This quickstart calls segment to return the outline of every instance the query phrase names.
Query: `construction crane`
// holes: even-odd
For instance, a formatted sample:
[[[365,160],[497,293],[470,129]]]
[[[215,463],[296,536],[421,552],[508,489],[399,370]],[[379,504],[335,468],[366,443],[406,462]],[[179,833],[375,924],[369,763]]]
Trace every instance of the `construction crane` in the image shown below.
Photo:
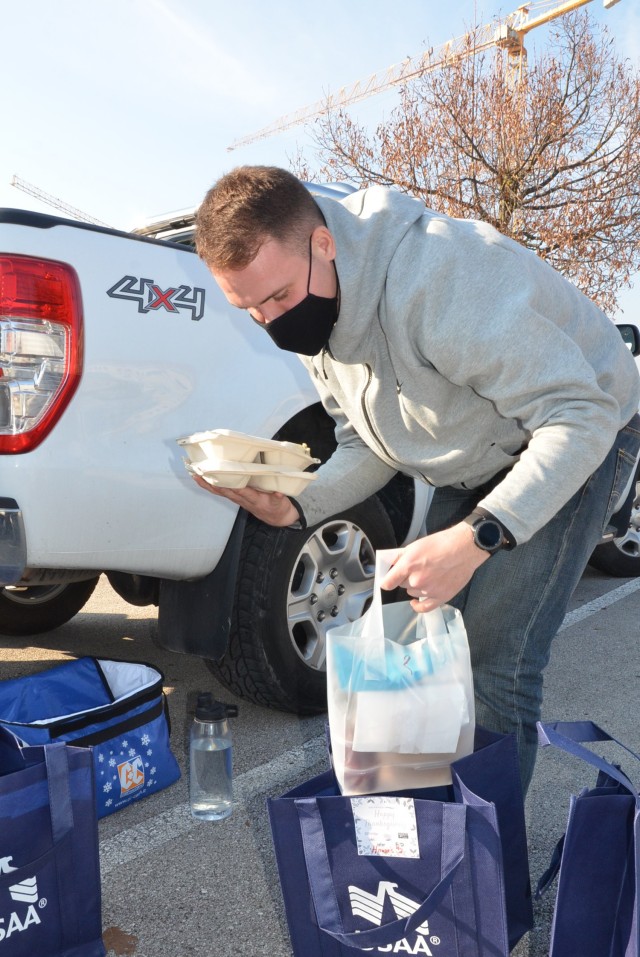
[[[14,175],[11,180],[11,185],[47,204],[64,212],[75,219],[93,224],[110,228],[107,224],[66,203],[60,199],[46,192],[34,185]]]
[[[345,87],[317,102],[278,119],[255,133],[238,139],[228,147],[229,151],[281,132],[325,114],[335,109],[361,101],[395,86],[399,86],[437,68],[448,65],[492,47],[502,48],[522,66],[525,57],[524,38],[532,30],[593,1],[591,0],[540,0],[522,5],[514,12],[475,29],[472,33],[448,41],[436,49],[432,47],[418,57],[408,58],[402,62]],[[620,0],[603,0],[603,7],[607,9],[617,4]]]

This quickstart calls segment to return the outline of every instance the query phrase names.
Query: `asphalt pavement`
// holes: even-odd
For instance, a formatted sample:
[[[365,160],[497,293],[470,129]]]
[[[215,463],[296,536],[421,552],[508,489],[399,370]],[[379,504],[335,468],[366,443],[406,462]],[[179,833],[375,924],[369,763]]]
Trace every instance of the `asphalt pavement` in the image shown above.
[[[233,720],[235,808],[231,817],[221,822],[197,822],[190,817],[188,802],[188,735],[196,693],[207,688],[226,701],[236,700],[217,685],[202,661],[162,650],[155,645],[156,609],[131,607],[117,597],[104,578],[83,612],[68,624],[48,634],[25,639],[0,638],[0,680],[39,671],[70,656],[88,655],[151,662],[164,672],[172,724],[172,747],[182,771],[182,779],[168,789],[99,821],[105,943],[111,957],[291,957],[265,803],[267,797],[277,795],[327,768],[323,717],[299,718],[239,701],[239,716]],[[640,580],[612,579],[588,569],[580,584],[557,640],[545,680],[544,720],[593,720],[636,751],[640,751],[640,727],[637,719],[640,683],[640,645],[638,639]],[[536,881],[548,865],[552,849],[564,829],[570,796],[593,784],[594,772],[579,762],[546,749],[540,752],[526,807],[532,881]],[[513,951],[514,957],[545,957],[548,953],[553,894],[535,905],[536,926]],[[623,762],[636,783],[640,773]]]

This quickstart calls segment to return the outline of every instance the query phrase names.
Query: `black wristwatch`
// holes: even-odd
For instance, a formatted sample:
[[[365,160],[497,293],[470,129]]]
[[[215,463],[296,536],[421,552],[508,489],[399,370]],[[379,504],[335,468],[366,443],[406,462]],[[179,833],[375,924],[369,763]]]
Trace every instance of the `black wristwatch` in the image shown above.
[[[495,519],[478,513],[473,513],[464,520],[464,521],[472,527],[474,535],[474,541],[477,547],[491,554],[497,552],[508,544],[508,540],[505,535],[502,525]]]

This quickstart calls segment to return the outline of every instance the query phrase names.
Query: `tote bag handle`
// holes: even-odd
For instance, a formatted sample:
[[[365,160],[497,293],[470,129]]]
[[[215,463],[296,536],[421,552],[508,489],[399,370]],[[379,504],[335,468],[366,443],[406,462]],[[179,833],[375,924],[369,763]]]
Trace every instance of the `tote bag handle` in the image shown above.
[[[395,943],[414,931],[431,915],[446,893],[465,855],[466,809],[463,805],[443,804],[442,853],[440,879],[408,919],[398,919],[374,929],[351,933],[344,932],[331,872],[321,816],[315,798],[295,799],[301,830],[305,860],[317,922],[320,929],[344,945],[359,949],[364,949],[382,944]]]
[[[73,830],[73,814],[70,787],[70,775],[66,747],[63,742],[41,746],[22,746],[17,736],[7,729],[0,727],[0,754],[1,766],[4,773],[13,773],[23,771],[33,765],[43,763],[40,751],[44,751],[44,759],[49,796],[49,806],[52,836],[52,842],[55,846]],[[29,759],[33,753],[38,755],[36,760]]]
[[[633,823],[634,843],[635,895],[636,895],[634,921],[629,942],[629,948],[624,952],[631,957],[640,954],[640,927],[638,923],[638,893],[640,886],[640,795],[628,777],[618,768],[582,746],[579,742],[611,741],[621,747],[637,760],[640,760],[639,756],[629,748],[591,721],[573,722],[537,723],[539,742],[542,747],[551,745],[586,762],[623,786],[635,800],[636,810]],[[564,851],[564,835],[556,846],[549,868],[539,879],[536,892],[536,898],[540,898],[548,889],[561,868]]]
[[[60,742],[44,746],[49,793],[53,843],[56,844],[63,840],[73,829],[73,813],[70,786],[70,777],[67,752],[65,743]]]
[[[66,889],[72,887],[76,877],[71,849],[62,843],[71,835],[74,825],[67,746],[64,742],[23,748],[18,738],[6,729],[0,728],[0,758],[4,772],[21,774],[30,768],[44,763],[48,795],[48,807],[51,825],[52,843],[48,850],[37,859],[22,863],[20,867],[1,877],[0,882],[4,885],[30,877],[46,862],[53,858],[58,880],[58,908],[62,945],[71,947],[79,938],[79,914],[75,905],[67,896]],[[17,788],[14,798],[19,802],[21,793]]]
[[[561,722],[547,723],[537,722],[539,745],[543,747],[551,745],[593,766],[621,784],[635,797],[636,807],[640,809],[640,795],[630,780],[619,768],[582,746],[579,742],[587,742],[610,741],[620,746],[636,759],[640,759],[633,751],[591,721],[582,722]]]

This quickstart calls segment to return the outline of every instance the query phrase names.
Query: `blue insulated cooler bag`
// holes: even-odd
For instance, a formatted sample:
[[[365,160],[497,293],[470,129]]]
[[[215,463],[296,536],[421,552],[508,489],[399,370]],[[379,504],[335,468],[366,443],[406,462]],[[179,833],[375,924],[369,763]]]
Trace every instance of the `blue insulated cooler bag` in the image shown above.
[[[538,897],[548,889],[556,876],[558,880],[551,939],[550,957],[640,957],[640,792],[621,770],[580,743],[614,742],[632,757],[636,769],[639,756],[590,721],[538,723],[539,740],[542,747],[550,745],[593,766],[599,772],[593,788],[584,790],[571,798],[566,831],[557,846],[550,866],[538,883]]]
[[[0,723],[27,744],[44,744],[56,741],[70,742],[77,746],[93,748],[97,810],[100,818],[173,784],[180,776],[179,767],[170,749],[168,707],[162,686],[164,675],[154,667],[143,663],[82,657],[36,674],[0,682]]]
[[[357,797],[341,796],[334,772],[329,770],[268,803],[276,859],[294,957],[353,957],[354,952],[425,954],[453,957],[504,957],[533,924],[523,804],[514,738],[490,733],[477,727],[475,753],[453,764],[453,786]]]
[[[4,957],[104,957],[106,952],[101,937],[101,897],[97,827],[92,758],[88,750],[60,743],[24,748],[13,734],[0,727],[0,954]]]

